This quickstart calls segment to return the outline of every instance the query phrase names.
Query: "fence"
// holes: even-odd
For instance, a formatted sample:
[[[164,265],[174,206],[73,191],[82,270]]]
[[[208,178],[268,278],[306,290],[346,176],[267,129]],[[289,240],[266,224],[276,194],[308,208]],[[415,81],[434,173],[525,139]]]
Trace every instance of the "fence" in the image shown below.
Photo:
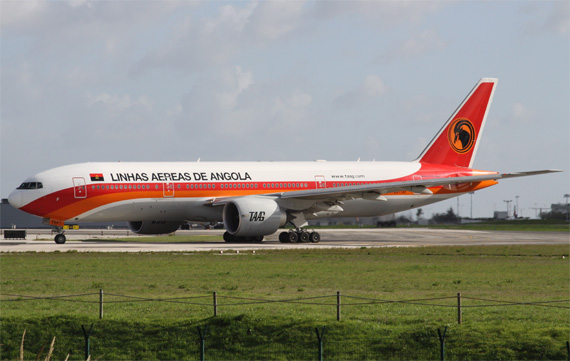
[[[458,293],[452,296],[404,300],[392,300],[337,294],[302,298],[272,299],[230,296],[216,293],[186,297],[154,298],[100,292],[42,297],[10,294],[0,294],[0,302],[52,301],[59,302],[99,304],[99,318],[103,319],[105,305],[125,303],[156,302],[173,303],[199,307],[209,308],[215,318],[206,320],[202,327],[179,330],[187,339],[187,358],[204,360],[227,359],[232,357],[243,358],[251,358],[251,351],[245,346],[232,345],[230,340],[228,344],[219,344],[220,339],[228,339],[214,335],[224,327],[215,321],[224,309],[264,304],[301,304],[334,309],[335,313],[331,312],[331,322],[336,315],[336,321],[341,321],[343,308],[367,305],[398,304],[453,309],[457,312],[457,323],[462,324],[462,309],[489,307],[510,307],[514,306],[570,309],[570,299],[526,302],[519,302],[470,297]],[[425,330],[427,340],[422,341],[425,349],[418,353],[413,348],[406,350],[393,350],[389,344],[397,344],[387,335],[379,335],[377,340],[369,340],[363,345],[361,340],[351,338],[351,335],[333,336],[326,327],[315,329],[312,335],[306,330],[307,335],[296,344],[297,350],[284,348],[280,345],[275,345],[275,349],[255,350],[255,359],[307,359],[316,360],[331,359],[340,360],[363,359],[377,359],[379,355],[392,354],[392,358],[409,359],[424,358],[445,360],[447,354],[452,358],[461,358],[466,356],[454,353],[454,349],[463,342],[468,342],[458,335],[458,328],[450,332],[447,327]],[[85,360],[91,355],[90,346],[90,337],[94,327],[81,325],[85,343]],[[101,345],[94,350],[95,355],[105,353],[105,346]],[[122,355],[110,354],[106,356],[120,360]],[[570,361],[570,349],[567,342],[568,357]],[[491,358],[501,358],[501,355],[491,355]]]
[[[0,302],[18,302],[34,300],[48,300],[68,302],[95,303],[99,304],[99,319],[103,318],[105,304],[148,302],[158,302],[175,303],[212,308],[213,316],[218,316],[219,308],[265,304],[276,304],[280,303],[299,304],[319,306],[336,306],[336,320],[341,321],[341,307],[388,304],[401,304],[432,307],[457,308],[457,323],[462,324],[462,309],[471,308],[522,306],[547,307],[552,308],[570,309],[570,306],[560,304],[570,303],[570,299],[526,302],[506,301],[464,296],[459,292],[456,296],[403,300],[390,300],[344,295],[339,291],[334,295],[329,295],[289,299],[274,299],[254,298],[220,295],[216,291],[209,295],[166,298],[152,298],[106,293],[102,289],[97,293],[91,293],[43,297],[9,294],[0,294]],[[488,302],[484,304],[475,304],[467,305],[462,302],[466,300],[471,301]],[[454,304],[431,303],[435,301],[443,301],[445,300],[454,300]],[[88,296],[98,296],[97,300],[89,300],[79,299]],[[105,300],[105,297],[123,298],[121,300]],[[197,302],[206,299],[211,299],[211,302]],[[326,299],[333,299],[333,302],[325,302]],[[219,303],[222,299],[230,302]],[[349,302],[342,302],[343,298]],[[12,297],[7,299],[3,297]]]

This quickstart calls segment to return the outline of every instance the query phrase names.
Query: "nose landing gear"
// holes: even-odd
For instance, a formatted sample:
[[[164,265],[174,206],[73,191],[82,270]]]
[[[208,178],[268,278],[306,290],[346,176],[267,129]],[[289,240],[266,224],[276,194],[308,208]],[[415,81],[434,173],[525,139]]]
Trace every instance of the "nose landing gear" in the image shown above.
[[[58,233],[54,238],[55,243],[60,244],[64,244],[66,242],[66,238],[64,234],[62,233]]]

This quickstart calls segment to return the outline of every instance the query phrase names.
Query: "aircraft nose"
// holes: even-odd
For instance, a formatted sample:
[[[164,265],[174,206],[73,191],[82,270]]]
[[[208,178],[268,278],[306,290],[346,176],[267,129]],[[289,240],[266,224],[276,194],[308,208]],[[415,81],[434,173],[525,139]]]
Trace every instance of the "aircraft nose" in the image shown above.
[[[22,199],[21,192],[17,190],[14,190],[9,194],[8,201],[13,207],[18,208],[22,207]]]

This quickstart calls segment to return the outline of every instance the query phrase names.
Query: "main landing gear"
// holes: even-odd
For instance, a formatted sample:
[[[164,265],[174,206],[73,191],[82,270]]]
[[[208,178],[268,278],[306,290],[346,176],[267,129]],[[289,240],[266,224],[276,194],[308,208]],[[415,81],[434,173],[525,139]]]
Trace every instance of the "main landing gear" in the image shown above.
[[[309,242],[314,243],[318,243],[320,240],[320,234],[317,232],[308,232],[304,230],[292,230],[285,232],[280,233],[279,238],[280,243],[305,243]]]

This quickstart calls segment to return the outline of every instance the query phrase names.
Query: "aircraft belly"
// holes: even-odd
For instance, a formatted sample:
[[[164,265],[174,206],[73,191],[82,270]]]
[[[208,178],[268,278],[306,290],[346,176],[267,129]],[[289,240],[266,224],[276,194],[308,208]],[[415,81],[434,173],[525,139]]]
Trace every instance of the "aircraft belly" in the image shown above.
[[[223,207],[210,207],[204,206],[205,199],[178,199],[174,200],[161,198],[159,199],[147,199],[141,200],[120,202],[100,207],[74,218],[74,220],[103,222],[125,220],[139,221],[176,220],[211,221],[221,221]]]

